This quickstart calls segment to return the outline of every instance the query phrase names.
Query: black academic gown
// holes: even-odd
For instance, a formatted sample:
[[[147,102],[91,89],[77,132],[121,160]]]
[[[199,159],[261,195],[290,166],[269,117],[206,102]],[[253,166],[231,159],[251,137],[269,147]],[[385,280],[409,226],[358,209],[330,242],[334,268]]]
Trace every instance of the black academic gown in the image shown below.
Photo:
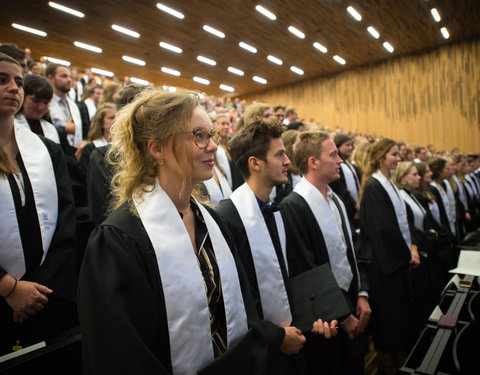
[[[259,315],[263,320],[263,313],[254,263],[246,231],[239,214],[231,199],[222,200],[217,206],[216,210],[224,220],[231,234],[236,246],[239,258],[244,268],[252,290],[252,294],[254,298]],[[279,326],[277,331],[272,331],[273,336],[271,340],[278,343],[278,347],[269,352],[269,373],[274,374],[301,374],[301,359],[290,356],[286,356],[281,353],[279,349],[285,335],[284,330]],[[288,295],[288,275],[282,252],[274,217],[272,213],[268,220],[266,220],[267,227],[275,249]]]
[[[20,345],[24,347],[44,340],[51,339],[78,324],[75,304],[77,280],[75,244],[75,215],[72,190],[63,152],[59,145],[50,140],[40,136],[46,147],[51,157],[57,186],[58,204],[58,216],[56,228],[44,262],[40,265],[43,252],[41,235],[32,188],[25,166],[19,153],[16,158],[23,176],[25,191],[25,207],[21,207],[20,193],[12,174],[8,178],[14,199],[21,240],[25,255],[26,272],[20,280],[36,282],[52,289],[53,293],[48,296],[49,301],[43,310],[20,324],[13,322],[13,311],[4,299],[0,299],[0,318],[2,326],[0,337],[0,354],[10,350],[16,339],[20,339]],[[0,266],[0,278],[8,272]]]
[[[370,325],[373,339],[376,350],[389,353],[409,350],[409,324],[411,313],[411,280],[409,268],[409,264],[411,257],[410,251],[401,233],[393,205],[388,194],[379,181],[372,177],[366,183],[360,207],[360,231],[362,238],[362,248],[368,256],[370,261],[368,269],[370,303],[372,310]]]
[[[304,198],[294,191],[281,201],[281,212],[285,226],[287,241],[287,255],[290,273],[290,277],[296,276],[325,263],[331,264],[323,235],[310,206]],[[363,357],[366,349],[364,335],[359,336],[349,343],[345,334],[341,329],[338,336],[332,340],[326,340],[322,337],[308,334],[304,352],[308,367],[310,371],[339,374],[348,374],[361,373],[363,369]],[[350,309],[350,313],[355,315],[359,289],[367,292],[368,288],[363,263],[357,256],[357,263],[360,275],[357,274],[354,259],[356,250],[351,248],[348,239],[347,225],[351,227],[352,234],[355,234],[350,222],[342,214],[343,230],[347,243],[347,255],[353,275],[349,291],[342,291]],[[347,317],[338,317],[340,322]],[[358,282],[358,276],[360,276],[360,286]]]
[[[172,372],[166,311],[160,276],[154,248],[140,219],[130,211],[128,205],[124,204],[110,215],[91,235],[80,274],[79,287],[79,315],[82,332],[83,354],[85,374],[168,374]],[[265,338],[271,337],[269,330],[279,328],[259,319],[250,291],[250,287],[240,263],[233,250],[246,310],[249,328],[254,328],[253,344],[251,350],[256,366],[254,374],[264,374],[268,346],[276,343],[265,342]],[[209,209],[210,213],[220,227],[232,250],[234,245],[228,235],[228,231],[216,213]]]

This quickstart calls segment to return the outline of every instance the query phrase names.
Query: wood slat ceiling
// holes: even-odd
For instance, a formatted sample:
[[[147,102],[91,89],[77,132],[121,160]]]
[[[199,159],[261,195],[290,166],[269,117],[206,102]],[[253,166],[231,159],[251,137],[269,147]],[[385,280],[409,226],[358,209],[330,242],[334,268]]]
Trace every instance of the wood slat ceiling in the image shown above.
[[[82,69],[95,67],[114,72],[120,79],[126,76],[142,78],[160,86],[165,85],[189,88],[219,96],[229,95],[218,88],[221,83],[234,87],[236,96],[298,82],[303,79],[330,74],[347,69],[433,48],[448,43],[480,37],[480,0],[285,0],[158,0],[164,4],[183,13],[185,17],[182,21],[159,10],[154,0],[86,0],[82,1],[60,0],[56,2],[83,12],[86,16],[81,19],[49,7],[47,0],[2,1],[2,16],[0,22],[0,43],[15,43],[21,47],[31,49],[33,58],[38,59],[44,55],[65,59]],[[49,34],[44,38],[12,28],[13,22],[42,30]],[[139,40],[111,30],[112,23],[123,26],[141,33]],[[104,53],[98,54],[75,47],[72,41],[79,41],[100,47]],[[205,23],[227,34],[224,39],[219,39],[201,29]],[[158,47],[160,40],[182,48],[183,54],[176,54]],[[254,9],[259,3],[277,16],[276,21],[271,21]],[[146,61],[146,66],[141,67],[122,61],[123,54]],[[361,21],[355,21],[345,10],[350,4],[363,16]],[[180,71],[181,77],[174,77],[161,72],[162,65]],[[241,40],[257,48],[258,52],[253,54],[238,47]],[[217,61],[214,67],[196,61],[199,54]],[[291,25],[305,33],[305,39],[299,39],[286,29]],[[246,74],[241,78],[226,71],[229,65],[243,70]],[[380,34],[380,39],[375,39],[365,30],[371,24]],[[269,54],[284,60],[281,67],[266,60]],[[312,47],[313,42],[318,42],[329,49],[325,55]],[[443,19],[436,23],[429,12],[435,6]],[[192,80],[195,75],[211,81],[208,87]],[[254,75],[264,78],[269,82],[264,86],[251,80]],[[387,40],[395,49],[392,54],[386,51],[381,44]],[[445,25],[450,33],[450,39],[444,39],[439,31]],[[292,65],[301,68],[306,74],[300,76],[290,71]],[[346,65],[340,65],[331,58],[337,54],[346,60]]]

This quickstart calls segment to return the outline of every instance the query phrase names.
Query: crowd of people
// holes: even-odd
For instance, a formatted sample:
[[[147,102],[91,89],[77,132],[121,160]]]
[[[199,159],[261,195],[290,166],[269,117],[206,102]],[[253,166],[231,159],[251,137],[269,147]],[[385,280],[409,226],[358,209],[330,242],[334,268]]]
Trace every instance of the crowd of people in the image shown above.
[[[220,98],[183,90],[173,92],[157,87],[105,80],[90,73],[52,63],[29,61],[23,50],[0,44],[0,205],[5,216],[0,225],[0,355],[55,337],[72,327],[81,326],[84,373],[205,374],[363,374],[370,337],[378,354],[380,374],[393,374],[400,368],[450,278],[448,271],[456,266],[461,243],[480,243],[480,155],[462,153],[456,148],[449,152],[436,152],[432,144],[425,147],[379,136],[333,129],[300,118],[294,107]],[[78,231],[78,220],[85,211],[92,230]],[[318,290],[320,276],[328,289],[328,298]]]

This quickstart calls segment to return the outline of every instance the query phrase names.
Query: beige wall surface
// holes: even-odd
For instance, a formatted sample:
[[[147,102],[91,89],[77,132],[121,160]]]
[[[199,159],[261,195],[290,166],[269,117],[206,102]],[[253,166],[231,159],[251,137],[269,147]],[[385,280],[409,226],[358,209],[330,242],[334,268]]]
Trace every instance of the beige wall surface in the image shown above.
[[[295,106],[300,117],[308,120],[312,119],[320,125],[334,129],[338,126],[348,131],[353,130],[362,133],[375,134],[410,143],[417,143],[421,145],[433,144],[437,150],[450,150],[456,146],[463,152],[480,153],[480,40],[475,40],[445,46],[425,53],[401,57],[373,65],[348,70],[329,77],[319,77],[296,84],[244,96],[248,104],[255,101],[268,103],[273,106],[278,104]]]

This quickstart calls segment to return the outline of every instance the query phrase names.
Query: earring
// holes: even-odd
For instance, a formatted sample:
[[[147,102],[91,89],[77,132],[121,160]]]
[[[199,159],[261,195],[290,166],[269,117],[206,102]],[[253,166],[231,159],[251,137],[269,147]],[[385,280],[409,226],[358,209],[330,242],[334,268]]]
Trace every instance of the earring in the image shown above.
[[[163,166],[165,163],[164,159],[159,159],[158,162],[159,165]]]

